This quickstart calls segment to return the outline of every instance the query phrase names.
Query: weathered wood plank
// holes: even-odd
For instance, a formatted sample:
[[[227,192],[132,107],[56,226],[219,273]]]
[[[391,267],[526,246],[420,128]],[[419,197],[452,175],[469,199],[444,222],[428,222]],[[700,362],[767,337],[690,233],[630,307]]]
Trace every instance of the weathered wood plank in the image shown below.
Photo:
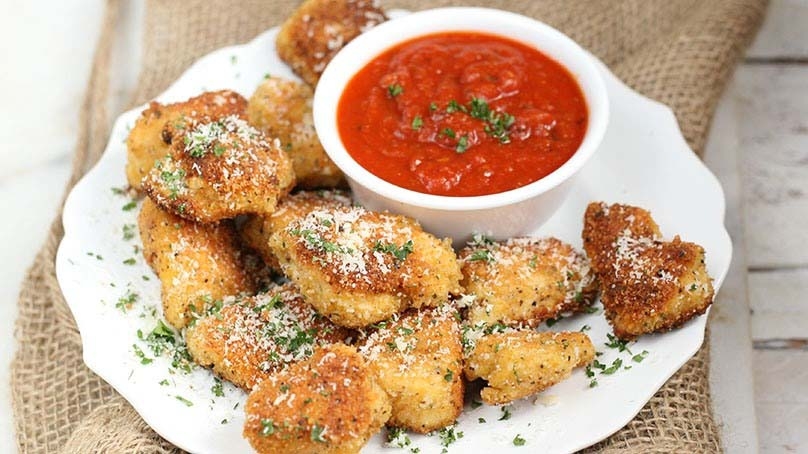
[[[730,85],[719,103],[705,149],[705,162],[721,181],[726,197],[726,225],[732,239],[734,248],[733,258],[729,272],[711,310],[710,325],[711,334],[710,338],[711,356],[710,373],[711,389],[714,411],[721,428],[722,442],[725,452],[740,453],[755,453],[758,445],[753,392],[752,352],[750,333],[750,317],[746,285],[746,260],[744,230],[742,226],[742,212],[743,196],[739,169],[738,142],[738,124],[736,86]]]
[[[754,340],[808,338],[808,269],[798,269],[761,272],[750,272],[748,278],[750,305],[753,312],[752,323],[752,336]]]
[[[786,58],[796,59],[808,58],[808,10],[808,0],[772,0],[765,20],[753,44],[747,54],[747,58],[757,59]]]
[[[808,452],[808,431],[804,430],[808,422],[808,351],[782,351],[756,350],[754,355],[756,372],[755,377],[756,401],[761,452],[773,453]]]
[[[808,66],[780,65],[742,65],[736,75],[739,91],[740,138],[739,147],[741,152],[746,203],[745,223],[747,230],[748,250],[748,265],[752,268],[808,265],[808,170]]]

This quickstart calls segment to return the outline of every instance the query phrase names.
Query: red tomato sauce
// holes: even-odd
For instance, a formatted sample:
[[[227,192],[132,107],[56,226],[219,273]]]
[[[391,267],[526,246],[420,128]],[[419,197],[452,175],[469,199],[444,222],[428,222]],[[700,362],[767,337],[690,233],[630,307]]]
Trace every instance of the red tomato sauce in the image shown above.
[[[517,188],[541,179],[569,160],[581,143],[587,127],[588,113],[582,92],[572,75],[558,63],[535,49],[506,38],[475,32],[452,32],[424,36],[399,44],[376,57],[350,80],[338,104],[337,121],[341,139],[350,155],[367,170],[390,183],[419,192],[447,196],[471,196],[493,194]]]

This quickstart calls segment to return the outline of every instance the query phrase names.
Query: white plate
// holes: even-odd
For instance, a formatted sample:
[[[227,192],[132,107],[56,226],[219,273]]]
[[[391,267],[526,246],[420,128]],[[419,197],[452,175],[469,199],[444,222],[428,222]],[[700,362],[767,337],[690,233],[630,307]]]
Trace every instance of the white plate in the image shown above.
[[[226,453],[251,452],[241,434],[245,393],[226,383],[224,397],[215,397],[211,391],[214,380],[210,372],[200,368],[188,374],[169,374],[170,360],[161,356],[146,366],[134,355],[133,344],[146,348],[135,336],[138,329],[149,332],[157,321],[148,313],[152,307],[160,308],[159,282],[134,247],[140,245],[137,234],[129,242],[122,239],[122,226],[135,223],[138,210],[122,211],[129,198],[112,193],[111,188],[125,186],[125,138],[143,106],[122,114],[115,123],[108,146],[100,161],[72,190],[63,209],[64,236],[56,258],[56,275],[82,335],[85,364],[124,396],[155,431],[179,447],[195,453]],[[572,194],[556,215],[535,235],[553,235],[579,246],[583,212],[587,203],[594,200],[629,203],[650,209],[667,238],[677,234],[706,248],[708,272],[714,277],[716,290],[721,284],[729,267],[732,245],[723,225],[724,197],[718,181],[686,145],[671,110],[630,90],[601,64],[610,98],[611,121],[601,148],[580,175]],[[588,324],[596,348],[604,354],[597,359],[608,366],[619,356],[631,369],[597,377],[599,385],[591,389],[583,370],[576,371],[570,379],[541,394],[538,399],[519,401],[513,405],[511,419],[499,421],[502,411],[496,407],[466,408],[457,427],[465,436],[449,447],[450,452],[480,452],[486,450],[519,450],[512,442],[517,434],[527,441],[521,452],[566,453],[581,449],[607,437],[631,420],[660,387],[696,352],[702,344],[707,317],[699,317],[667,335],[645,336],[630,348],[635,353],[650,352],[641,364],[605,345],[610,330],[601,312],[563,320],[551,328],[577,330]],[[273,47],[277,29],[271,29],[245,45],[220,49],[200,59],[157,99],[164,102],[180,101],[206,90],[230,88],[248,97],[266,74],[294,79],[290,69],[278,59]],[[414,446],[420,446],[423,453],[441,452],[439,437],[411,436]],[[114,305],[130,289],[141,296],[133,309],[123,313]],[[364,452],[397,452],[384,449],[381,434],[370,440]],[[133,256],[137,260],[133,266],[122,263]],[[194,403],[188,407],[176,395]]]

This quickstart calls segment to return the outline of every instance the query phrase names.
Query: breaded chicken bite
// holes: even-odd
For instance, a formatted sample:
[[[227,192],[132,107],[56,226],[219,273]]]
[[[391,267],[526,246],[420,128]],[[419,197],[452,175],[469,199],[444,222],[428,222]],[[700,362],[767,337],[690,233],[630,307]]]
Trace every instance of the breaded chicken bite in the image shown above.
[[[461,375],[463,371],[459,321],[459,314],[452,304],[446,303],[434,309],[410,310],[385,322],[378,323],[378,328],[360,343],[359,351],[367,360],[380,385],[391,398],[392,414],[388,425],[404,428],[420,433],[427,433],[453,424],[462,411],[464,386]]]
[[[270,137],[280,140],[283,148],[288,154],[292,162],[298,187],[307,188],[321,188],[345,186],[344,175],[328,157],[315,132],[312,114],[312,106],[313,90],[307,85],[294,81],[271,77],[261,84],[249,100],[247,112],[249,122]]]
[[[269,239],[272,233],[282,230],[291,222],[304,217],[311,211],[328,209],[341,206],[349,206],[353,203],[348,193],[337,190],[320,190],[316,191],[301,191],[286,197],[280,201],[275,212],[269,215],[262,216],[258,215],[250,216],[248,220],[239,227],[239,235],[245,244],[260,254],[265,263],[274,270],[281,270],[277,259],[269,248]]]
[[[165,319],[177,329],[184,328],[193,318],[192,309],[203,314],[214,302],[230,295],[249,294],[256,291],[261,276],[259,260],[244,253],[239,247],[234,227],[226,222],[215,224],[201,225],[190,222],[164,211],[149,199],[145,199],[138,220],[139,229],[143,244],[143,253],[146,260],[158,276],[162,284],[162,301]]]
[[[319,312],[341,326],[359,328],[384,320],[408,308],[434,307],[443,303],[449,295],[460,293],[460,270],[449,239],[440,240],[422,230],[416,220],[398,215],[372,212],[359,207],[335,207],[309,212],[305,217],[294,221],[270,237],[270,250],[278,259],[285,275],[298,285],[304,297]]]
[[[375,0],[306,0],[298,8],[283,24],[276,39],[276,49],[281,59],[290,65],[293,70],[306,82],[312,86],[316,85],[325,67],[341,48],[361,33],[386,20],[384,13],[376,4]]]
[[[207,367],[211,366],[218,375],[248,391],[268,376],[292,363],[309,358],[317,347],[344,341],[352,335],[351,331],[337,326],[315,312],[313,308],[303,300],[294,284],[288,283],[255,296],[238,299],[231,298],[223,303],[210,308],[189,326],[186,332],[186,340],[189,353],[198,364]]]
[[[595,300],[597,292],[597,284],[587,258],[571,246],[555,238],[515,238],[502,242],[496,242],[480,236],[475,236],[473,241],[459,253],[462,265],[463,279],[462,284],[468,293],[476,296],[465,315],[471,324],[482,322],[489,324],[501,323],[510,326],[524,326],[535,327],[543,321],[557,316],[563,312],[583,310]]]
[[[701,246],[683,241],[677,236],[669,243],[661,239],[658,227],[646,210],[630,206],[615,204],[591,203],[585,213],[583,236],[585,250],[591,258],[601,284],[601,298],[607,318],[611,324],[615,335],[623,340],[631,340],[642,334],[665,331],[678,327],[697,315],[703,314],[712,302],[714,294],[712,280],[706,271],[704,250]]]
[[[593,360],[595,356],[594,346],[587,335],[579,332],[537,332],[530,330],[512,331],[486,335],[477,340],[466,360],[465,371],[466,377],[470,380],[481,378],[487,382],[487,386],[481,392],[482,401],[490,405],[502,405],[540,392],[562,381],[570,376],[574,368],[584,366]]]
[[[290,191],[294,184],[294,174],[291,162],[277,140],[270,140],[238,116],[232,115],[212,121],[189,124],[181,130],[167,136],[172,140],[168,154],[157,161],[143,180],[143,188],[147,195],[163,208],[181,217],[201,223],[208,223],[231,218],[241,214],[271,214],[275,209],[279,199]]]
[[[129,185],[138,190],[142,189],[141,182],[145,175],[154,167],[154,163],[168,154],[171,135],[175,132],[197,122],[208,122],[232,115],[244,116],[248,102],[238,93],[228,90],[208,92],[183,102],[165,105],[152,101],[147,109],[143,111],[130,132],[126,142],[127,148],[127,157],[126,174]]]
[[[248,397],[245,407],[246,419],[243,434],[258,453],[315,454],[338,454],[358,453],[372,435],[379,431],[390,417],[390,403],[386,394],[376,381],[365,360],[351,347],[343,345],[335,345],[317,349],[311,358],[305,361],[293,364],[262,381]]]

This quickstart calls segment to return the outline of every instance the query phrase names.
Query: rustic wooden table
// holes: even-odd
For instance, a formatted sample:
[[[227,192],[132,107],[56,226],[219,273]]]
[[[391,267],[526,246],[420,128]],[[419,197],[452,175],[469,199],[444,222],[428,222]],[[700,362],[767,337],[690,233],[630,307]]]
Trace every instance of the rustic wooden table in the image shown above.
[[[751,317],[751,331],[754,347],[752,361],[755,383],[755,399],[761,452],[808,452],[808,303],[808,0],[774,0],[771,5],[764,26],[735,75],[731,95],[734,99],[733,115],[737,126],[737,152],[742,183],[743,223],[746,233],[747,282]]]

